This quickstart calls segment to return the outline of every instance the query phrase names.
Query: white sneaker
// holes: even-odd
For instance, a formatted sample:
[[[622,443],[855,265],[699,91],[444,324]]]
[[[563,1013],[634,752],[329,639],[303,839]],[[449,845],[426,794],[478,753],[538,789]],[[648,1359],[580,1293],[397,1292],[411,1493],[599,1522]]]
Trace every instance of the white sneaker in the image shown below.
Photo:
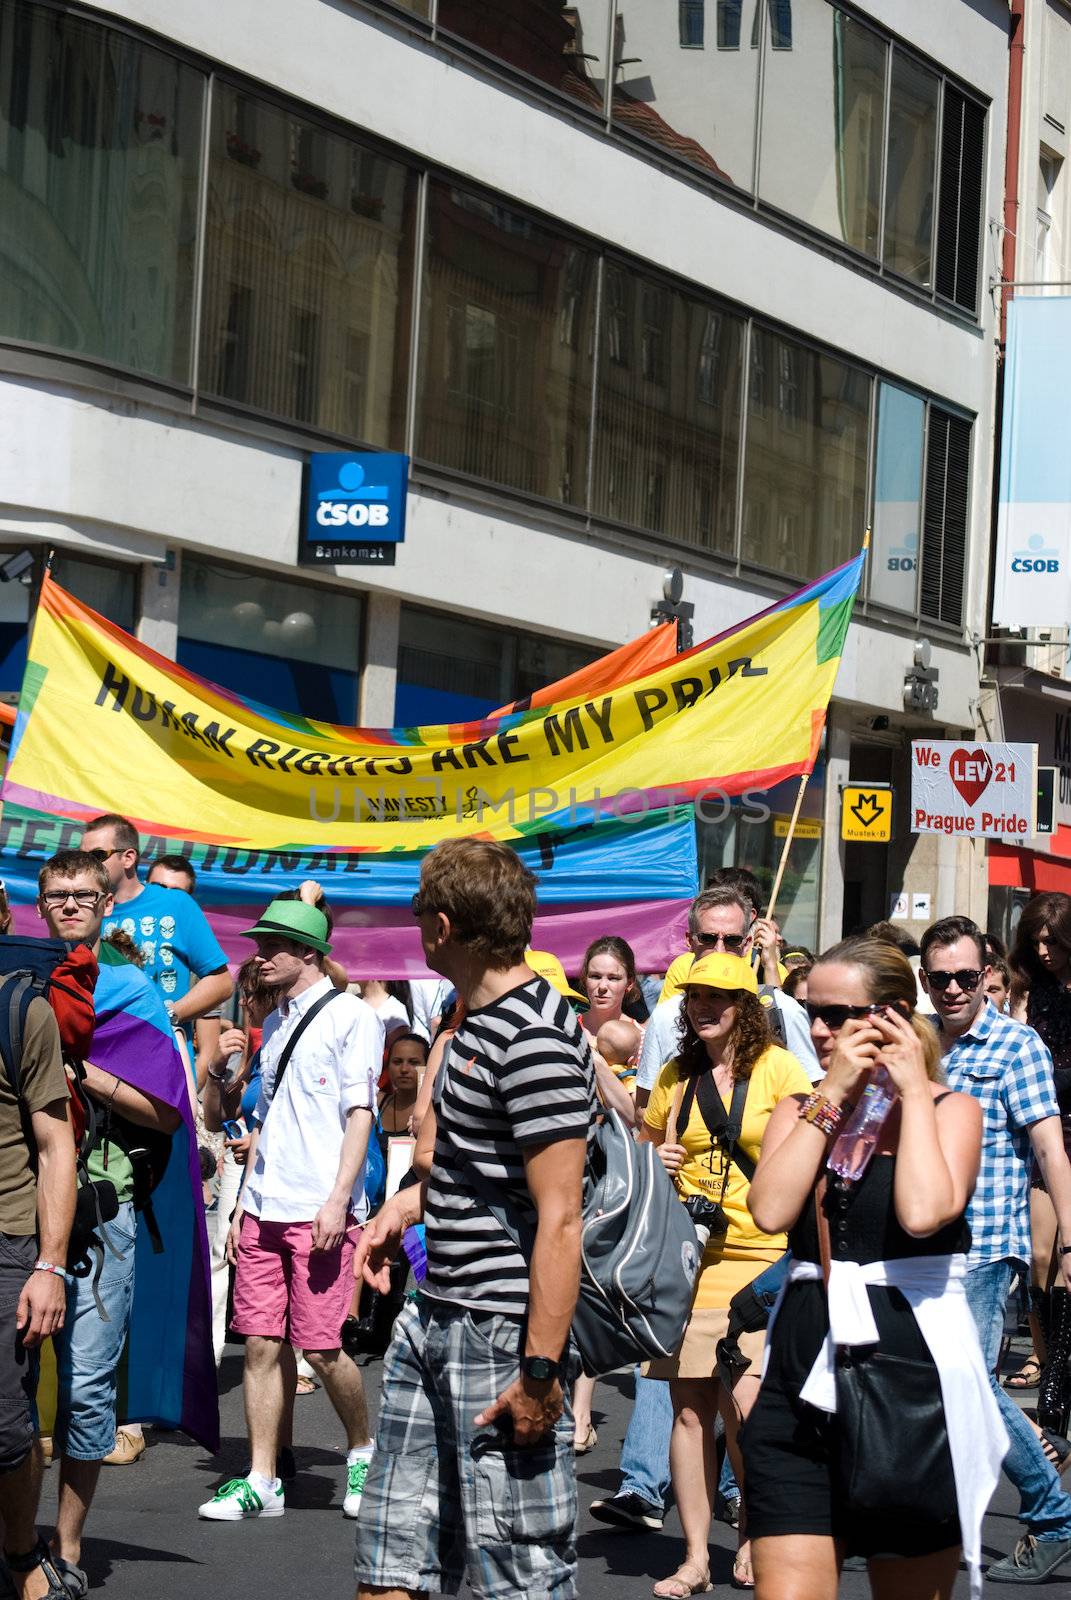
[[[247,1477],[230,1479],[221,1485],[213,1498],[200,1506],[198,1510],[199,1517],[206,1520],[237,1521],[260,1517],[276,1517],[284,1514],[285,1506],[283,1487],[278,1478],[266,1492],[259,1491]]]
[[[347,1476],[346,1489],[343,1504],[343,1513],[346,1518],[356,1519],[359,1513],[364,1487],[371,1461],[370,1456],[363,1456],[347,1464]]]

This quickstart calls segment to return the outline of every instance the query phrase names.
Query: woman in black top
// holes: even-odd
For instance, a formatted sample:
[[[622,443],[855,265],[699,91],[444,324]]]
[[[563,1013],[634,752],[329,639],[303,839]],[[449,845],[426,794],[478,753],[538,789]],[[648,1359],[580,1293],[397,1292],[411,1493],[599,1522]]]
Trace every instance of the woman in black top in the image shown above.
[[[782,1102],[771,1116],[748,1202],[757,1223],[765,1232],[789,1228],[789,1249],[796,1262],[820,1261],[815,1189],[838,1130],[880,1059],[899,1094],[879,1136],[874,1155],[859,1181],[847,1186],[830,1174],[824,1202],[832,1259],[866,1264],[922,1256],[952,1256],[970,1248],[964,1212],[977,1175],[981,1143],[981,1108],[969,1097],[940,1088],[938,1039],[933,1027],[913,1013],[917,992],[913,968],[898,950],[877,940],[848,940],[820,958],[809,974],[808,1001],[814,1044],[827,1076],[811,1097]],[[873,1594],[894,1600],[950,1596],[961,1556],[957,1500],[933,1505],[929,1520],[889,1513],[862,1515],[845,1505],[834,1489],[838,1449],[837,1414],[820,1411],[799,1397],[830,1328],[824,1284],[820,1281],[791,1282],[770,1334],[768,1363],[758,1400],[741,1438],[758,1600],[834,1600],[845,1553],[867,1556]],[[908,1302],[895,1287],[867,1289],[879,1337],[878,1350],[928,1363],[939,1394],[938,1372]]]

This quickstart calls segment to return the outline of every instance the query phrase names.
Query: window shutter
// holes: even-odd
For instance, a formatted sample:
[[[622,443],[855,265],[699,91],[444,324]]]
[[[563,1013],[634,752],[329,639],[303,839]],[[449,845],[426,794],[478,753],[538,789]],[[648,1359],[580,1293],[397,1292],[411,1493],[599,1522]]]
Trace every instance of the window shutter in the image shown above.
[[[937,239],[936,292],[973,314],[977,309],[977,298],[980,239],[980,219],[985,148],[985,110],[946,82],[944,88]]]
[[[970,443],[971,427],[968,422],[931,406],[927,439],[920,607],[923,615],[956,627],[962,626],[969,493]]]

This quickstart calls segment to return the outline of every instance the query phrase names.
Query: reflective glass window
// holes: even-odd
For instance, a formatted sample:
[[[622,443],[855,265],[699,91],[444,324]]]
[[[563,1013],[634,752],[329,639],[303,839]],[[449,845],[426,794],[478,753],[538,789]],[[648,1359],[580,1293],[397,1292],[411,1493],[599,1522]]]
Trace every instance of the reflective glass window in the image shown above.
[[[754,143],[759,62],[757,52],[740,49],[741,0],[716,0],[717,49],[697,49],[707,41],[705,12],[691,11],[690,33],[685,25],[684,0],[677,15],[663,0],[618,0],[615,23],[612,116],[619,128],[652,141],[675,158],[686,160],[714,177],[750,192],[753,187]]]
[[[822,0],[799,0],[775,28],[772,13],[764,80],[760,196],[769,203],[868,255],[878,255],[887,42],[860,22]]]
[[[22,0],[0,0],[0,336],[58,348],[177,383],[188,384],[204,74],[111,28]]]
[[[682,48],[703,48],[705,43],[705,0],[678,0],[678,12],[680,44]]]
[[[412,170],[374,150],[225,84],[216,86],[212,127],[200,385],[207,393],[375,446],[400,444],[403,427],[412,258],[411,219],[416,180]]]
[[[537,4],[527,0],[438,0],[437,23],[439,31],[456,35],[504,63],[535,78],[592,111],[603,110],[605,89],[605,55],[608,33],[609,0],[574,0],[574,4]],[[686,3],[702,5],[703,0],[679,0],[682,14]]]
[[[922,398],[889,383],[879,383],[872,547],[870,561],[870,595],[875,601],[913,614],[915,610],[922,510],[925,404]]]
[[[467,474],[569,504],[585,503],[594,338],[595,253],[557,234],[520,211],[439,181],[429,187],[417,446],[419,456]]]
[[[832,356],[813,351],[770,330],[752,326],[749,407],[744,474],[743,560],[795,577],[812,578],[849,558],[861,547],[865,526],[870,380],[869,374]]]
[[[83,559],[61,550],[53,557],[51,571],[56,581],[85,604],[128,632],[133,632],[137,619],[137,598],[140,570],[128,564],[111,564]]]
[[[887,267],[927,288],[933,281],[933,234],[939,81],[937,75],[896,49],[892,61],[886,186],[884,258]]]
[[[264,704],[347,725],[355,724],[361,644],[361,605],[359,596],[212,562],[186,554],[182,563],[178,626],[178,661],[182,666]]]
[[[623,265],[606,263],[592,509],[607,518],[663,532],[682,541],[729,553],[733,550],[738,452],[743,323],[739,317],[680,291],[656,284]],[[634,352],[628,343],[631,328],[638,347]]]

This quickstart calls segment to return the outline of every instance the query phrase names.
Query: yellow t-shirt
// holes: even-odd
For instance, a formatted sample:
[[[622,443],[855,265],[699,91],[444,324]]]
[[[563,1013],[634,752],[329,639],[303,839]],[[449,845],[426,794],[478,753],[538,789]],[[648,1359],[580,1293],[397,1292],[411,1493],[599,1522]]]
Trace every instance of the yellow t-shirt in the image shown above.
[[[699,1194],[722,1204],[729,1224],[727,1234],[709,1240],[704,1256],[694,1304],[699,1309],[727,1305],[729,1297],[753,1278],[764,1262],[775,1260],[786,1249],[786,1234],[766,1235],[758,1229],[747,1207],[749,1182],[734,1161],[726,1174],[724,1154],[714,1144],[695,1097],[686,1129],[678,1129],[678,1140],[689,1154],[677,1177],[678,1190],[685,1196]],[[766,1126],[776,1104],[791,1095],[809,1095],[813,1086],[797,1059],[783,1048],[772,1044],[760,1057],[752,1071],[738,1146],[757,1162]],[[645,1111],[645,1122],[652,1130],[663,1131],[667,1126],[680,1076],[675,1058],[663,1067]],[[722,1098],[727,1112],[732,1096]]]
[[[659,1002],[672,998],[681,992],[686,985],[687,974],[697,957],[688,950],[674,959],[665,976]],[[787,977],[789,969],[779,962],[778,969],[781,982]]]

